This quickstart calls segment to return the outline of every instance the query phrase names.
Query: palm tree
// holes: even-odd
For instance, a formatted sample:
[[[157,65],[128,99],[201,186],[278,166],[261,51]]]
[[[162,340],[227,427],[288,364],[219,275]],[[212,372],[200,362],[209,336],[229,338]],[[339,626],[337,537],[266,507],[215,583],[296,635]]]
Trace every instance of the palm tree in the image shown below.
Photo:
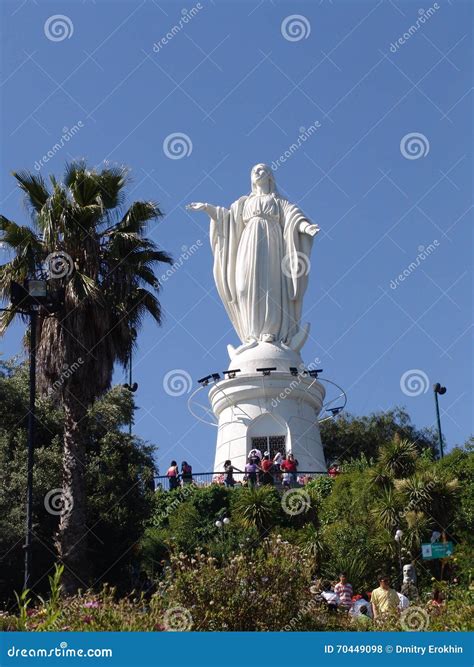
[[[65,565],[64,589],[70,593],[87,583],[87,575],[84,468],[87,438],[87,411],[93,401],[110,387],[115,362],[126,365],[135,335],[145,315],[150,314],[160,325],[162,313],[157,293],[160,286],[154,271],[159,262],[171,263],[171,257],[145,236],[146,224],[162,215],[157,203],[137,200],[126,210],[122,211],[127,175],[126,169],[106,166],[101,170],[89,169],[83,161],[67,165],[63,183],[51,176],[49,185],[40,175],[24,172],[13,174],[24,193],[32,215],[32,226],[21,226],[0,215],[0,240],[13,253],[13,259],[0,267],[0,298],[8,300],[11,281],[22,282],[31,277],[46,276],[50,290],[63,290],[63,304],[58,312],[51,314],[40,307],[37,318],[38,387],[43,393],[53,386],[64,410],[63,493],[71,510],[62,513],[59,526],[58,545],[59,556]],[[0,320],[0,334],[11,323],[15,313],[5,312]]]

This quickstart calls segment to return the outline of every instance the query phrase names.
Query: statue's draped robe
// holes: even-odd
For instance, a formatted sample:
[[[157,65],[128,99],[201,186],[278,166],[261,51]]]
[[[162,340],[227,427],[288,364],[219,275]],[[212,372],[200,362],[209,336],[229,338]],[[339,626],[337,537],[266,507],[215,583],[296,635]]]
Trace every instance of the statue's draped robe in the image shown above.
[[[290,345],[293,337],[299,332],[303,297],[308,282],[309,260],[313,238],[299,231],[302,222],[309,222],[297,207],[275,194],[263,196],[250,195],[242,197],[231,205],[230,209],[216,206],[217,220],[211,218],[210,241],[214,256],[214,277],[219,294],[235,329],[242,343],[268,335],[274,336],[275,340]]]

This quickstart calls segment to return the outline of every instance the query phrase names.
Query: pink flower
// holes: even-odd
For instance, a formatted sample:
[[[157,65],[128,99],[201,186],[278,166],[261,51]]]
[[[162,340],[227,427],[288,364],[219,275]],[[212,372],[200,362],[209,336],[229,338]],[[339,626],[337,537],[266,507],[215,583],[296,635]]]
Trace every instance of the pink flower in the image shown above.
[[[87,624],[90,624],[92,621],[92,616],[88,615],[86,615],[81,618],[81,621]]]
[[[101,606],[99,602],[97,601],[87,601],[89,602],[85,602],[83,606],[86,608],[98,608]]]
[[[166,631],[166,627],[163,625],[159,623],[156,623],[154,626],[154,630],[157,631]]]

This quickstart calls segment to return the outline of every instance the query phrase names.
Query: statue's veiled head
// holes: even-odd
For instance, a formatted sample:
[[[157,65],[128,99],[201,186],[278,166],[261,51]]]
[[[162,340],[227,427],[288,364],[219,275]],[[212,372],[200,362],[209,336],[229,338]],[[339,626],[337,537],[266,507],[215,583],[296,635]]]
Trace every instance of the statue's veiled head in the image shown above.
[[[257,185],[265,189],[268,185],[268,192],[277,193],[276,184],[272,169],[267,165],[263,163],[258,163],[251,169],[251,182],[252,192],[256,192]]]

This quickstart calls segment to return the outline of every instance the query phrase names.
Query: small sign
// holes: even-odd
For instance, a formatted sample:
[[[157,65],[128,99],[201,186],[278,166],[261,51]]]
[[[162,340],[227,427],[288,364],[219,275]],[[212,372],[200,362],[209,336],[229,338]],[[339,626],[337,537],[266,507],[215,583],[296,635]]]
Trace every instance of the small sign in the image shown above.
[[[428,543],[422,544],[422,558],[426,560],[444,558],[450,557],[453,553],[454,548],[452,542],[437,542],[433,543]]]

